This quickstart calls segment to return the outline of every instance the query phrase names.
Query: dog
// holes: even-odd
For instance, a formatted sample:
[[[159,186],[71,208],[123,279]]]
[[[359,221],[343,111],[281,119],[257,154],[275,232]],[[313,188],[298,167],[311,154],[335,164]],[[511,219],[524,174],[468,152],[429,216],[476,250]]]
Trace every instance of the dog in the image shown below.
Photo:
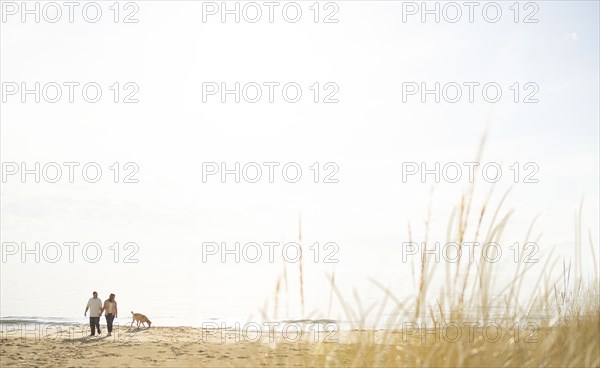
[[[137,322],[137,327],[139,330],[140,324],[144,325],[144,323],[147,323],[149,329],[151,326],[151,321],[144,315],[139,313],[135,313],[132,311],[131,311],[133,318],[131,325],[132,328],[134,322]]]

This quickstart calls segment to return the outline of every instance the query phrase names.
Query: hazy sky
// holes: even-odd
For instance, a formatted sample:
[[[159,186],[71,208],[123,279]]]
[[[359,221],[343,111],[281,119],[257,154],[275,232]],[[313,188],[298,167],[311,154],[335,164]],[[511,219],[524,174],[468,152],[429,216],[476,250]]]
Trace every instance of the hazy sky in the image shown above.
[[[223,311],[222,300],[256,306],[271,293],[282,270],[281,263],[238,264],[200,261],[202,242],[297,242],[300,216],[304,244],[336,242],[338,264],[306,263],[307,297],[314,308],[327,309],[325,273],[335,270],[347,292],[354,286],[363,287],[370,276],[395,287],[399,294],[413,292],[412,284],[400,281],[411,269],[399,260],[401,243],[408,240],[407,223],[414,227],[413,241],[422,241],[429,202],[431,206],[430,241],[445,241],[448,220],[468,185],[465,171],[459,183],[421,183],[416,175],[402,183],[402,163],[474,162],[482,135],[488,132],[482,163],[497,162],[504,170],[490,203],[493,208],[507,189],[513,187],[504,208],[516,210],[504,237],[507,243],[522,242],[531,219],[540,214],[535,233],[542,233],[542,257],[551,247],[570,258],[573,253],[575,212],[583,195],[583,227],[598,248],[599,128],[599,4],[594,1],[538,1],[534,24],[521,22],[534,8],[520,9],[518,24],[513,21],[512,2],[501,2],[503,13],[498,23],[485,22],[478,7],[472,24],[464,15],[458,23],[420,21],[417,14],[403,22],[403,2],[336,1],[327,10],[321,2],[319,23],[313,22],[312,2],[298,2],[304,13],[298,23],[288,23],[275,9],[275,21],[244,22],[221,22],[218,14],[203,22],[203,2],[139,1],[134,23],[113,23],[110,3],[101,2],[102,18],[97,24],[84,21],[76,9],[74,23],[20,22],[19,15],[6,15],[1,24],[1,78],[3,85],[0,152],[3,164],[61,162],[98,163],[104,172],[99,183],[88,183],[79,175],[69,184],[65,170],[59,183],[21,183],[18,175],[8,177],[1,190],[1,242],[98,242],[105,251],[101,263],[88,264],[78,255],[74,266],[63,260],[54,265],[19,262],[17,257],[2,263],[2,315],[71,313],[30,302],[31,294],[60,296],[79,308],[90,288],[118,290],[133,279],[159,295],[175,294],[191,303],[202,300],[202,316],[215,316]],[[304,170],[298,183],[287,183],[276,169],[275,183],[268,183],[266,168],[259,183],[221,183],[217,174],[202,182],[203,162],[233,163],[265,162],[296,163]],[[97,82],[103,90],[99,103],[87,103],[76,93],[74,103],[68,103],[65,86],[60,102],[20,103],[20,94],[6,95],[6,83],[38,83]],[[403,102],[403,82],[463,85],[461,102],[422,103],[418,94]],[[264,85],[259,103],[220,101],[219,93],[202,102],[202,89],[205,82]],[[285,102],[278,88],[273,104],[268,102],[264,82],[299,83],[303,95],[298,103]],[[139,264],[112,264],[111,243],[137,242]],[[479,86],[470,104],[463,82],[496,83],[503,89],[499,103],[485,102]],[[139,183],[113,183],[112,163],[120,162],[122,182],[127,161],[137,164]],[[136,83],[138,104],[113,103],[113,83],[120,82],[121,100],[134,89],[124,89],[125,83]],[[538,183],[522,183],[527,162],[536,164]],[[479,179],[476,195],[477,212],[491,186]],[[325,89],[325,83],[336,83],[338,104],[321,102],[335,87]],[[521,178],[515,185],[509,166],[519,162]],[[320,183],[313,183],[313,163],[320,163]],[[321,22],[337,6],[336,23]],[[337,166],[336,183],[321,182]],[[314,103],[312,86],[319,82],[319,103]],[[514,103],[512,86],[519,82],[519,103]],[[532,90],[539,103],[522,103]],[[133,302],[152,297],[123,295]],[[133,9],[121,8],[121,18]]]

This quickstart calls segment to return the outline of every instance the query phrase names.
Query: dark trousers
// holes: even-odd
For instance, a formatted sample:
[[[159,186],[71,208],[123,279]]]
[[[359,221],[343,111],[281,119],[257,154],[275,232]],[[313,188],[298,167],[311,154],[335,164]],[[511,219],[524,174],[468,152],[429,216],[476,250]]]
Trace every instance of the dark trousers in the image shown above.
[[[101,333],[100,326],[100,317],[90,317],[90,322],[91,334],[92,336],[95,335],[95,328],[96,328],[99,335]]]
[[[113,323],[115,316],[114,314],[105,314],[106,321],[107,325],[108,332],[109,334],[112,332],[113,328]]]

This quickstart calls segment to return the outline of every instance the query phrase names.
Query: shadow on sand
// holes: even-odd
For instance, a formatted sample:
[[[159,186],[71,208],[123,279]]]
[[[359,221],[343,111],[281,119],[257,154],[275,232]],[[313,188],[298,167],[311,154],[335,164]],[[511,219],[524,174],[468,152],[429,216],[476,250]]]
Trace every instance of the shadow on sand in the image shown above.
[[[142,332],[150,329],[148,328],[150,327],[147,327],[143,328],[129,328],[129,329],[124,332],[126,333],[137,333]]]
[[[109,337],[108,335],[104,335],[102,336],[86,336],[79,338],[68,338],[61,340],[64,342],[75,342],[90,343],[107,339],[113,337],[111,336]]]

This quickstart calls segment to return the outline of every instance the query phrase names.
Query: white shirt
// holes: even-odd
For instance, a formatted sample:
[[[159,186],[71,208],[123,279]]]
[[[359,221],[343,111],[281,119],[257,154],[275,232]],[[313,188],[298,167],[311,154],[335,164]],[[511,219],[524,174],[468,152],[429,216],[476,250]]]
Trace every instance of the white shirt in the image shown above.
[[[100,315],[100,311],[102,308],[102,303],[100,298],[90,298],[87,305],[89,307],[90,311],[90,317],[97,317]]]

